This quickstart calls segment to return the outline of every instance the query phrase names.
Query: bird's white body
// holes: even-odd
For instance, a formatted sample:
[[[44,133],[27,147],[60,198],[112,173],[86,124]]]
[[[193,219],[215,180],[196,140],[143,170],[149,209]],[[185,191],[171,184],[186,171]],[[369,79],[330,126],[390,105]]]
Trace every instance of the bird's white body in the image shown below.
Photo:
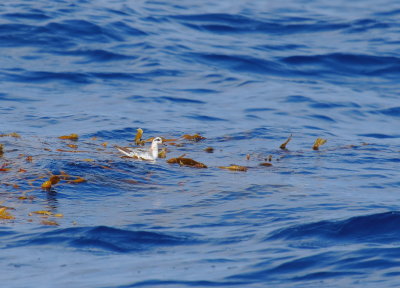
[[[137,148],[125,147],[115,146],[119,151],[129,157],[130,157],[142,160],[155,161],[158,157],[158,144],[162,144],[162,139],[159,137],[155,137],[157,138],[154,138],[149,149],[141,148]]]

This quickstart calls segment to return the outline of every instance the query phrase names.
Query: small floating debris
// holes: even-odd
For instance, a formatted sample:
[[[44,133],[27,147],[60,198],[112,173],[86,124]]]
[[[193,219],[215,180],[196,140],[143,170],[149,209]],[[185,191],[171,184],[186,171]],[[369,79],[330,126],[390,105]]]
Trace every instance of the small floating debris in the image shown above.
[[[4,153],[4,145],[2,144],[0,144],[0,158]]]
[[[232,165],[228,166],[220,166],[217,168],[224,169],[232,171],[240,171],[245,172],[249,169],[248,168],[244,166],[235,165]]]
[[[315,150],[319,150],[319,147],[326,143],[328,141],[325,139],[321,138],[317,138],[314,143],[312,149]]]
[[[78,134],[72,133],[73,134],[62,136],[57,137],[60,139],[67,140],[74,140],[74,141],[78,140],[79,137]]]
[[[287,144],[291,141],[292,137],[292,133],[285,142],[280,145],[280,149],[285,150],[287,150],[286,145],[287,147]]]
[[[272,163],[267,162],[263,162],[258,165],[260,166],[269,167],[273,166]]]
[[[203,150],[208,153],[213,153],[214,152],[214,148],[212,147],[208,147]]]
[[[167,163],[172,164],[178,164],[181,166],[188,166],[196,168],[206,168],[208,167],[204,164],[200,162],[194,160],[190,158],[183,158],[184,155],[176,158],[172,158],[168,160],[167,159]]]

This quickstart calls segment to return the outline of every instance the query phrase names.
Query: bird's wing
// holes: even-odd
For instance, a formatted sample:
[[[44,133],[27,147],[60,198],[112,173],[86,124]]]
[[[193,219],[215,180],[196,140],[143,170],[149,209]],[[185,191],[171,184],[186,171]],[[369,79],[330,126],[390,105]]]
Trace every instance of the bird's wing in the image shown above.
[[[148,153],[148,149],[138,148],[123,147],[116,145],[115,144],[115,148],[127,156],[131,157],[144,158],[144,160],[147,160],[146,154]],[[143,153],[144,157],[142,155]]]
[[[115,145],[115,148],[121,152],[122,153],[126,155],[126,156],[130,156],[130,157],[134,155],[133,151],[130,148],[124,147],[119,146]]]

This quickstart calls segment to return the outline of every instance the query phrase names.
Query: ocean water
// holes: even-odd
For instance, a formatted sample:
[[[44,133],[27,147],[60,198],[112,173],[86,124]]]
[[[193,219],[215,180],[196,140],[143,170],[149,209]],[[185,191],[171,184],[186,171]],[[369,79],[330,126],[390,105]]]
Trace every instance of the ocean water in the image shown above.
[[[14,219],[0,219],[0,282],[7,287],[400,287],[400,172],[400,56],[400,6],[396,0],[371,1],[260,1],[130,1],[4,0],[0,4],[0,138],[4,152],[0,159],[0,201]],[[167,145],[167,158],[151,163],[123,158],[113,145],[131,146],[138,127],[144,129],[144,139],[157,136],[173,139],[176,145]],[[45,191],[40,186],[53,173],[85,178],[83,183],[70,183],[64,180]],[[183,155],[208,165],[205,169],[168,164],[165,160]],[[207,139],[197,142],[183,140],[181,135],[199,133]],[[317,152],[311,148],[317,137],[328,140]],[[221,169],[232,164],[248,167],[246,172]],[[80,135],[77,141],[57,138],[72,133]],[[278,148],[291,134],[292,138],[285,150]],[[207,147],[214,147],[214,153],[204,152]],[[271,167],[259,166],[270,159]],[[21,137],[5,136],[14,132]],[[46,211],[47,216],[34,211]]]

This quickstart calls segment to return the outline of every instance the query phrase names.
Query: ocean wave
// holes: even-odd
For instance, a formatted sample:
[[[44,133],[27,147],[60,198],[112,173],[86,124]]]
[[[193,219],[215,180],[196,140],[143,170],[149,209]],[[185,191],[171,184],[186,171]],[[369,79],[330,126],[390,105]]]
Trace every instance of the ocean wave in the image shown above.
[[[215,33],[257,33],[277,35],[284,35],[298,33],[308,33],[326,31],[332,31],[350,27],[350,25],[345,23],[337,23],[327,22],[320,20],[315,21],[314,19],[297,17],[293,19],[290,17],[282,19],[273,19],[276,21],[264,21],[250,18],[242,15],[222,14],[194,14],[190,15],[169,16],[173,19],[176,19],[187,27],[197,30]]]
[[[400,231],[396,228],[400,223],[400,212],[388,212],[384,213],[353,217],[348,219],[336,221],[324,221],[302,225],[298,225],[280,230],[272,233],[266,240],[275,240],[282,239],[287,241],[314,240],[321,242],[327,241],[332,245],[342,245],[343,242],[348,243],[397,243],[400,236]]]
[[[61,245],[67,248],[69,248],[91,252],[112,252],[125,253],[138,252],[146,250],[156,249],[167,246],[188,245],[198,244],[200,240],[193,235],[187,235],[180,233],[172,234],[174,233],[165,233],[145,231],[134,231],[104,226],[97,226],[95,227],[82,227],[59,229],[41,233],[36,233],[24,235],[10,235],[16,239],[12,244],[8,245],[7,248],[37,246],[57,246]]]
[[[0,73],[0,78],[13,82],[34,82],[38,83],[57,82],[71,82],[77,84],[89,84],[98,81],[109,81],[113,80],[145,82],[150,81],[156,77],[162,77],[175,76],[180,73],[179,71],[158,69],[154,69],[147,72],[141,73],[117,72],[80,72],[68,71],[64,72],[42,71],[26,71],[22,70],[16,71],[9,71]]]
[[[345,283],[350,283],[358,277],[364,277],[371,271],[388,271],[399,266],[398,255],[400,255],[400,249],[396,246],[399,242],[399,233],[397,228],[400,222],[400,212],[387,212],[383,213],[354,217],[337,221],[322,221],[314,223],[293,226],[273,232],[265,239],[271,247],[268,259],[251,266],[249,272],[239,273],[226,278],[228,279],[243,280],[262,279],[266,281],[288,281],[295,282],[322,280],[328,281],[344,279]],[[278,249],[274,248],[273,242],[283,240],[288,244],[287,249],[282,248]],[[295,247],[304,251],[295,255],[289,252]]]
[[[331,78],[334,75],[362,77],[369,76],[394,77],[398,75],[400,70],[400,59],[393,57],[356,54],[341,54],[337,53],[322,55],[294,55],[278,59],[273,59],[267,60],[263,58],[258,58],[247,55],[236,55],[203,53],[188,53],[187,57],[198,59],[198,62],[239,73],[244,72],[259,74],[272,75],[284,77],[327,77]]]
[[[396,107],[394,107],[385,109],[377,110],[379,111],[374,111],[374,113],[378,113],[383,114],[388,116],[399,117],[400,117],[400,106]]]
[[[55,50],[49,52],[56,55],[68,56],[81,57],[85,59],[85,61],[79,61],[76,63],[80,63],[103,62],[117,61],[130,60],[134,60],[138,58],[137,56],[127,55],[101,49],[79,49],[75,50]],[[45,53],[50,53],[47,51],[41,51]]]
[[[329,74],[336,75],[334,74],[360,76],[396,76],[400,70],[400,59],[396,57],[355,54],[332,53],[334,54],[302,56],[290,56],[281,59],[281,62],[285,63],[296,69],[298,73],[316,74],[325,75]]]

